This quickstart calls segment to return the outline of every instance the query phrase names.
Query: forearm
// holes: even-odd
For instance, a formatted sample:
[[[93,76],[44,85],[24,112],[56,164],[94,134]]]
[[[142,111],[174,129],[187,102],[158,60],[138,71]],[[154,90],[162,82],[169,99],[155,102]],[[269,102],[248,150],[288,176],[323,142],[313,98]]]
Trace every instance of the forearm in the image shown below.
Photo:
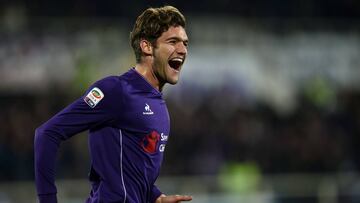
[[[58,135],[53,131],[46,130],[46,128],[41,127],[36,130],[35,135],[34,145],[35,159],[35,179],[37,191],[39,198],[40,202],[44,202],[49,203],[57,202],[56,199],[56,194],[57,192],[55,184],[55,164],[58,148],[61,142],[60,135]]]

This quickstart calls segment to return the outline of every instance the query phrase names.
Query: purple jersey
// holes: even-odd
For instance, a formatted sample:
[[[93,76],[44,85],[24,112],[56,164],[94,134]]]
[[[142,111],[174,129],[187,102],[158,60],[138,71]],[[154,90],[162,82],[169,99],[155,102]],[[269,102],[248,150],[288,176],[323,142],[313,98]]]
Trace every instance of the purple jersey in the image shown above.
[[[161,193],[154,184],[158,176],[163,157],[163,153],[170,129],[170,122],[166,104],[162,97],[162,93],[151,86],[134,68],[120,76],[111,76],[97,82],[91,86],[85,95],[67,107],[37,129],[35,135],[35,171],[36,185],[40,202],[56,202],[55,171],[55,163],[57,151],[61,142],[82,131],[89,130],[89,146],[91,158],[91,169],[89,177],[92,184],[92,189],[87,202],[153,203]]]

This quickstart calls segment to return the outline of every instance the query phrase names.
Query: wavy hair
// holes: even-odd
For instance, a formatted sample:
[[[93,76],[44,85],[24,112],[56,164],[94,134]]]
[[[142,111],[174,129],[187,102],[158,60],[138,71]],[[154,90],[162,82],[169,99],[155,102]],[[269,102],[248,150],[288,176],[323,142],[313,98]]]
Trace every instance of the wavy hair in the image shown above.
[[[171,26],[178,27],[176,26],[181,26],[185,29],[186,22],[185,18],[181,12],[176,8],[172,6],[163,6],[165,7],[153,8],[149,8],[145,10],[142,14],[138,16],[133,28],[133,29],[130,33],[130,43],[134,51],[137,63],[141,61],[142,51],[140,45],[140,41],[144,39],[148,41],[156,48],[156,40],[160,37],[162,33],[167,31]]]

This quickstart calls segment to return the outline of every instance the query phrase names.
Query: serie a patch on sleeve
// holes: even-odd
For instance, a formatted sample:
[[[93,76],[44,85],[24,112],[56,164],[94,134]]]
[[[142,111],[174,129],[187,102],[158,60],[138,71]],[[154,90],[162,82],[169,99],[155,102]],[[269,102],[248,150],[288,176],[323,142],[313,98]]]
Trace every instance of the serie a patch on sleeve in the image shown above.
[[[84,97],[84,101],[92,108],[93,108],[104,98],[104,94],[103,93],[99,88],[95,87],[94,88],[90,90],[88,94]]]

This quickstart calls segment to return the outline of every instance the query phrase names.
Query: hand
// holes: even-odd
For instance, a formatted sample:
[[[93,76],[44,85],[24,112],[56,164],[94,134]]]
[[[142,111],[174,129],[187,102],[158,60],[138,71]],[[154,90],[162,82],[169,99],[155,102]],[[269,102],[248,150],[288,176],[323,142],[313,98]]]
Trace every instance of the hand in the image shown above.
[[[182,201],[191,201],[192,199],[192,197],[187,195],[173,195],[167,196],[163,194],[159,197],[158,197],[155,203],[180,203]]]

